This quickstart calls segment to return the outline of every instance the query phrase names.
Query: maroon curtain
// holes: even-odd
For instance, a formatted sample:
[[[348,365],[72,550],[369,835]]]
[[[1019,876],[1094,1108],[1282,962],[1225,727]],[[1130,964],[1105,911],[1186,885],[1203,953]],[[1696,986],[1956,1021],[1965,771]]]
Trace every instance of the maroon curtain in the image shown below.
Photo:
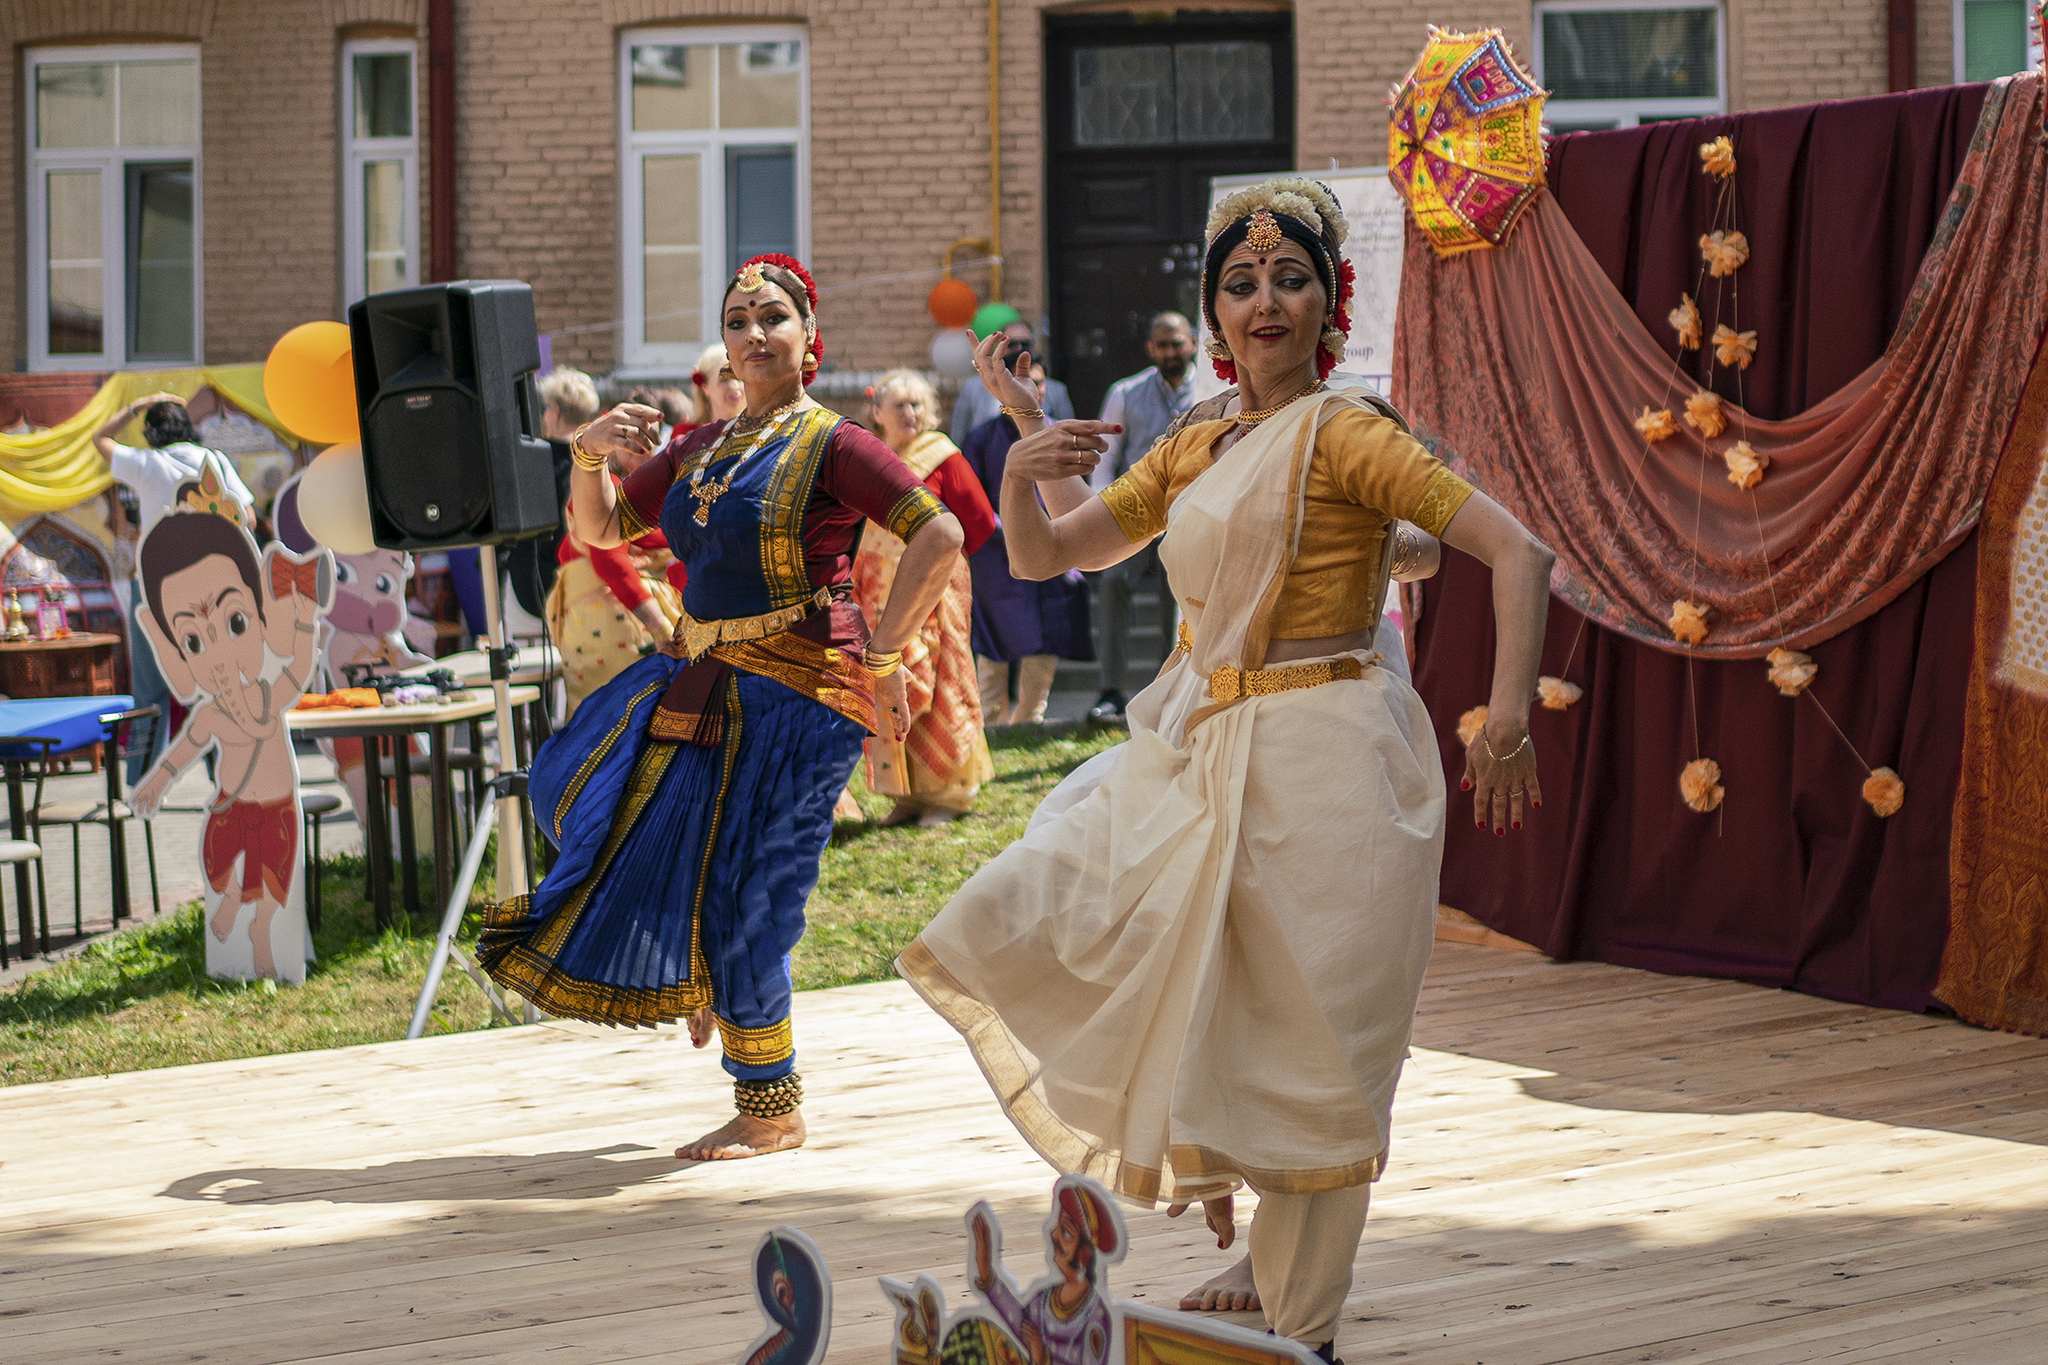
[[[1699,662],[1645,647],[1592,624],[1553,597],[1542,670],[1581,684],[1586,696],[1568,711],[1533,713],[1547,802],[1525,831],[1503,840],[1476,830],[1455,786],[1463,755],[1454,730],[1460,713],[1487,700],[1492,670],[1490,576],[1478,562],[1447,550],[1443,574],[1425,585],[1415,639],[1417,685],[1435,720],[1454,802],[1442,879],[1442,901],[1561,959],[1590,958],[1665,972],[1734,977],[1840,999],[1914,1010],[1928,1008],[1947,924],[1950,811],[1958,767],[1974,608],[1975,535],[1878,614],[1810,650],[1820,667],[1812,700],[1779,698],[1758,663]],[[1987,87],[1967,86],[1559,138],[1550,157],[1551,189],[1579,234],[1655,338],[1678,356],[1665,315],[1692,286],[1717,184],[1699,171],[1698,145],[1731,131],[1742,154],[1734,189],[1753,255],[1740,274],[1742,326],[1769,340],[1744,378],[1743,400],[1757,415],[1781,419],[1812,406],[1883,354],[1977,124]],[[1678,800],[1677,773],[1698,752],[1718,760],[1729,795],[1720,812],[1697,816]],[[1844,736],[1871,766],[1891,765],[1908,785],[1904,809],[1880,821],[1859,797],[1864,773]],[[1712,294],[1700,301],[1708,333],[1717,321]]]

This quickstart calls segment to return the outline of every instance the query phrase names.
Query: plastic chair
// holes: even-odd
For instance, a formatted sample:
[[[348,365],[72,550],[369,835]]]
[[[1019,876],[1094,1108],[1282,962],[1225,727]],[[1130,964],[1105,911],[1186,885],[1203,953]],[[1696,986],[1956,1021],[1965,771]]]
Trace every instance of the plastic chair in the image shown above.
[[[337,793],[321,790],[302,790],[300,796],[303,827],[303,846],[306,851],[305,905],[309,927],[317,932],[321,926],[321,902],[320,879],[321,854],[320,839],[321,817],[342,809],[343,802]]]
[[[46,889],[42,864],[42,849],[36,841],[0,837],[0,867],[17,865],[31,861],[35,863],[40,950],[46,957],[49,951],[49,939]],[[16,747],[39,746],[41,752],[33,757],[6,758],[7,763],[33,763],[35,770],[35,792],[29,803],[31,811],[40,805],[44,781],[51,755],[58,741],[53,737],[33,736],[0,736],[0,749]],[[8,965],[4,895],[0,893],[0,968]],[[19,944],[21,957],[26,960],[33,950],[25,934]],[[9,879],[0,876],[0,888]]]
[[[74,905],[74,932],[82,933],[82,894],[80,880],[80,826],[90,823],[107,826],[112,840],[125,840],[125,822],[138,818],[121,793],[121,772],[127,758],[151,754],[160,712],[155,705],[99,716],[100,723],[111,727],[110,739],[103,742],[109,750],[103,760],[108,792],[104,800],[36,803],[31,819],[35,839],[41,841],[44,826],[70,826],[73,837]],[[152,821],[143,821],[153,912],[161,915],[160,891],[154,850]],[[125,888],[116,888],[111,913],[118,919]]]

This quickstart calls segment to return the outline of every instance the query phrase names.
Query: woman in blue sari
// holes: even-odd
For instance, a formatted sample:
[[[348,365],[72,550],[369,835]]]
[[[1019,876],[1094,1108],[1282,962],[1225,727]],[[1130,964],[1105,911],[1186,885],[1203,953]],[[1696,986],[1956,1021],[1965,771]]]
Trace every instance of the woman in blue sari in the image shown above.
[[[653,445],[660,412],[624,403],[577,432],[571,500],[577,537],[600,549],[660,528],[689,571],[682,616],[669,643],[591,694],[533,761],[529,790],[533,812],[561,854],[535,892],[488,908],[478,954],[491,975],[549,1013],[607,1024],[645,1026],[685,1019],[699,1048],[719,1033],[739,1112],[731,1121],[676,1151],[680,1159],[746,1158],[802,1144],[805,1134],[790,1017],[789,953],[801,934],[834,806],[870,731],[900,742],[908,714],[899,654],[937,602],[963,540],[959,524],[880,440],[804,395],[821,353],[814,284],[797,261],[776,254],[747,261],[728,284],[720,316],[729,363],[748,394],[743,414],[681,435],[619,485],[604,468],[609,456],[639,456]],[[850,594],[851,564],[867,519],[907,542],[887,609],[870,628]]]

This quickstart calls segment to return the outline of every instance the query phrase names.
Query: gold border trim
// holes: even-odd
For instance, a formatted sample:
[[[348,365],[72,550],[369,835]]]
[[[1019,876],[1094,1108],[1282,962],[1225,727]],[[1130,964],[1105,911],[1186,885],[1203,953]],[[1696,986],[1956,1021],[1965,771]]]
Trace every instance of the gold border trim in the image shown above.
[[[1416,500],[1411,514],[1404,518],[1434,537],[1440,537],[1452,518],[1475,491],[1474,487],[1446,467],[1439,467],[1431,476]]]

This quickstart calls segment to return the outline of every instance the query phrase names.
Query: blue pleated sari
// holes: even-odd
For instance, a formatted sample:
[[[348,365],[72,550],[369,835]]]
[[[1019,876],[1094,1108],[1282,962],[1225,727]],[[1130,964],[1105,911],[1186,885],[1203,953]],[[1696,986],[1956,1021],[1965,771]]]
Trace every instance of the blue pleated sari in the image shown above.
[[[643,658],[586,699],[568,723],[542,746],[530,769],[529,794],[535,819],[561,852],[551,872],[531,894],[488,907],[478,956],[492,976],[551,1014],[617,1025],[670,1023],[708,1005],[719,1020],[727,1070],[739,1079],[773,1080],[794,1068],[789,953],[801,935],[837,797],[847,783],[867,731],[846,689],[867,685],[863,674],[806,665],[850,654],[797,639],[796,632],[717,650],[695,665],[662,653]],[[800,524],[823,453],[839,418],[818,408],[800,412],[735,472],[723,461],[708,472],[733,478],[700,527],[687,480],[676,473],[661,503],[661,527],[689,570],[684,607],[696,620],[730,620],[800,604],[817,591],[806,575]],[[678,678],[703,667],[716,668],[696,741],[670,739]]]

